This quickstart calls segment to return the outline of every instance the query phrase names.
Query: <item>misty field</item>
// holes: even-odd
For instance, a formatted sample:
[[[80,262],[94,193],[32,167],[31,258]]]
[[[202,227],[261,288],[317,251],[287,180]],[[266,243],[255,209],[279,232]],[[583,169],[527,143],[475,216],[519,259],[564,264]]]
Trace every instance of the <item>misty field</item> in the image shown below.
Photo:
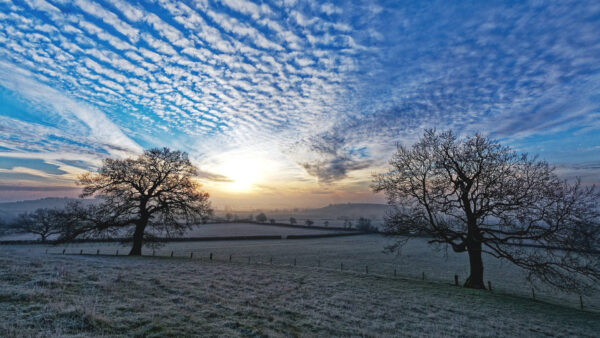
[[[120,335],[167,336],[195,335],[246,336],[367,336],[375,335],[436,336],[476,335],[481,336],[595,336],[600,330],[600,314],[493,293],[458,288],[445,283],[386,277],[306,267],[247,263],[240,261],[226,262],[206,259],[61,255],[46,255],[43,246],[3,246],[0,261],[0,330],[6,336],[116,336]],[[231,244],[228,248],[253,252],[260,243],[254,243],[244,246]],[[311,240],[306,249],[319,245],[324,246],[324,241]],[[301,241],[287,241],[288,247],[297,250]],[[208,244],[217,244],[225,250],[223,243],[203,243],[204,249],[216,251]],[[266,247],[273,249],[277,243],[269,240]]]

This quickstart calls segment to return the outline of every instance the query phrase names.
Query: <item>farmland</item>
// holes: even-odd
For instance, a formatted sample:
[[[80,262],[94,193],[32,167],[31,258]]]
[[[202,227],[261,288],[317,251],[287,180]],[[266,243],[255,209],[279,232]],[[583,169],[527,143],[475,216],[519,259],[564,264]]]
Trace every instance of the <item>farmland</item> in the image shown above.
[[[15,246],[3,246],[0,265],[0,330],[7,336],[74,336],[123,335],[169,336],[191,335],[262,336],[316,335],[327,336],[392,335],[420,336],[461,335],[501,336],[542,336],[546,335],[593,336],[600,330],[600,314],[493,293],[458,288],[446,283],[405,278],[393,278],[292,265],[247,264],[244,260],[225,261],[204,259],[45,254],[44,246]],[[248,243],[177,243],[162,250],[179,248],[181,252],[191,248],[222,253],[234,250],[240,254],[254,255],[288,251],[299,257],[303,242],[306,250],[321,248],[322,257],[337,250],[340,258],[345,255],[336,246],[348,245],[349,238],[279,242],[267,241]],[[368,235],[369,242],[381,240]]]

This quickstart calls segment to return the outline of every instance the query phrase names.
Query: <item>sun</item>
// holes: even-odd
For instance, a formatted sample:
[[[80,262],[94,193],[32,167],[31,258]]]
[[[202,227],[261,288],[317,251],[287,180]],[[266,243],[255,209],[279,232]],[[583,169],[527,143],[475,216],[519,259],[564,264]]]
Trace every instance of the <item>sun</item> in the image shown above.
[[[248,192],[252,191],[255,184],[259,182],[261,178],[261,167],[258,162],[246,160],[230,160],[222,164],[221,173],[227,177],[230,181],[225,184],[226,189],[235,192]]]

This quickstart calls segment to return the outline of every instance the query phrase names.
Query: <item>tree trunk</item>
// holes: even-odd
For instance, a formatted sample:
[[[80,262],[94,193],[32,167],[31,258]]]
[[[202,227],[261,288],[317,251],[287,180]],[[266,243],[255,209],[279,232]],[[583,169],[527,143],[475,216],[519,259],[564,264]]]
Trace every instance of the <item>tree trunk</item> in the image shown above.
[[[133,237],[133,245],[131,250],[129,254],[131,256],[140,256],[142,253],[143,237],[146,225],[147,225],[147,221],[145,222],[141,222],[137,223]]]
[[[468,246],[468,250],[470,265],[470,275],[465,282],[464,287],[478,289],[486,289],[484,284],[483,275],[484,267],[483,269],[482,254],[482,247],[480,242],[474,243]]]

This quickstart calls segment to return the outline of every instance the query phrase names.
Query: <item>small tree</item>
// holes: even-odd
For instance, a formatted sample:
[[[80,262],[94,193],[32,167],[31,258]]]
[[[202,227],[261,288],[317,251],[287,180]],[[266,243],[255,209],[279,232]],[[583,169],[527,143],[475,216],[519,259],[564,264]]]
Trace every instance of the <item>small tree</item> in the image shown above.
[[[226,217],[227,222],[231,222],[231,221],[233,217],[234,216],[230,213],[228,213],[227,212]]]
[[[297,222],[296,218],[292,217],[291,216],[289,220],[290,224],[295,225]]]
[[[376,232],[378,231],[377,227],[373,226],[370,219],[362,217],[360,217],[358,221],[356,226],[357,230],[364,232],[371,233]]]
[[[39,235],[42,242],[45,242],[49,236],[61,234],[61,220],[62,220],[60,211],[54,209],[40,208],[32,212],[21,214],[15,222],[15,228],[18,232],[29,233]]]
[[[327,221],[324,221],[324,226],[327,227],[329,226],[329,221],[325,220]]]
[[[276,223],[275,219],[270,219],[270,223],[273,224],[275,224]]]
[[[600,240],[599,212],[598,203],[600,196],[593,187],[582,187],[579,181],[572,185],[558,178],[547,163],[515,152],[495,141],[478,134],[465,139],[459,139],[452,132],[438,133],[429,129],[420,140],[411,147],[399,146],[390,162],[391,170],[376,177],[374,190],[386,192],[389,204],[395,206],[395,210],[386,220],[386,230],[389,234],[418,233],[431,236],[430,243],[442,243],[450,245],[455,252],[468,252],[470,265],[470,275],[465,284],[466,287],[484,289],[482,252],[506,260],[529,271],[529,278],[536,278],[560,288],[573,290],[600,282],[600,257],[597,246]],[[537,247],[524,249],[523,245]]]
[[[263,213],[259,213],[261,214],[258,214],[255,218],[256,221],[260,223],[263,223],[267,221],[267,216]]]
[[[306,226],[312,226],[314,223],[312,220],[308,219],[305,221]]]
[[[144,238],[150,236],[145,232],[148,227],[164,232],[168,235],[173,232],[180,233],[194,225],[205,221],[212,211],[208,199],[208,193],[200,191],[200,185],[192,179],[199,172],[190,162],[186,153],[163,148],[147,150],[137,158],[119,159],[105,159],[97,174],[88,173],[79,177],[79,184],[84,187],[82,197],[97,195],[103,200],[99,206],[92,206],[82,215],[79,208],[74,208],[74,212],[81,220],[77,225],[61,234],[63,241],[90,234],[95,235],[123,229],[130,230],[134,242],[129,255],[140,255]]]

